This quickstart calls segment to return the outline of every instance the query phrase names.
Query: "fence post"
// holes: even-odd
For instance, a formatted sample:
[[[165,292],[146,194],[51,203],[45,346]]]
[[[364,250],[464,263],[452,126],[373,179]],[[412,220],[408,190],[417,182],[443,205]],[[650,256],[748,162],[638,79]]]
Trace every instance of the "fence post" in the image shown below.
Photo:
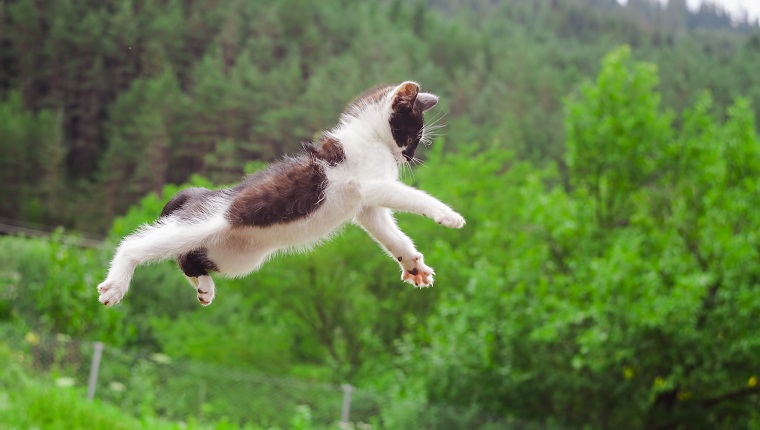
[[[103,350],[104,346],[102,342],[97,341],[93,343],[94,347],[94,352],[92,360],[88,383],[88,391],[87,396],[88,400],[93,400],[94,398],[97,382],[100,364]]]
[[[341,428],[348,428],[351,402],[351,395],[353,388],[350,384],[345,384],[342,386],[344,394],[342,407],[341,414],[341,420],[340,422]]]

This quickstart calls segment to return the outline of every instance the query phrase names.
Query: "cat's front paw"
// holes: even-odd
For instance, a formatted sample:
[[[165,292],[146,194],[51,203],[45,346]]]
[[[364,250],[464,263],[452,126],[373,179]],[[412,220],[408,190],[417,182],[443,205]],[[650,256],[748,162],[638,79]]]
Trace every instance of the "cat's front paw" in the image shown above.
[[[465,223],[465,219],[459,214],[452,210],[448,209],[444,211],[436,211],[433,215],[433,220],[439,224],[446,226],[446,227],[459,229],[463,227]]]
[[[410,257],[405,265],[403,260],[401,261],[402,265],[402,280],[420,288],[432,286],[434,281],[433,276],[435,272],[433,269],[424,264],[423,255],[418,253]]]
[[[128,290],[128,284],[113,280],[107,279],[99,285],[97,289],[100,295],[98,300],[106,306],[110,307],[120,302]]]

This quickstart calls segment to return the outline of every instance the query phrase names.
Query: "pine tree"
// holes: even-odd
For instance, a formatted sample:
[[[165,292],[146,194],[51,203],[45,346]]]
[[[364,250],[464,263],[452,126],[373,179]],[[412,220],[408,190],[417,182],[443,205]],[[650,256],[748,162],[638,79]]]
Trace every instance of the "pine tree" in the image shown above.
[[[183,106],[179,85],[169,69],[156,78],[142,78],[135,80],[129,91],[121,94],[109,111],[109,118],[107,132],[109,146],[101,165],[99,182],[103,185],[105,201],[104,217],[108,220],[125,211],[132,201],[149,192],[160,192],[167,181],[169,165],[168,153],[172,143],[171,129],[176,119],[178,107]]]

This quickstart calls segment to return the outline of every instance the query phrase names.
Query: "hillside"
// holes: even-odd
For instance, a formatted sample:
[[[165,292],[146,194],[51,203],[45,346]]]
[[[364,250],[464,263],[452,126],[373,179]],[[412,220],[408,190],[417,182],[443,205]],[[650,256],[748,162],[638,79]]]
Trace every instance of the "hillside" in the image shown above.
[[[64,1],[4,0],[0,5],[0,150],[6,155],[0,163],[1,218],[48,226],[61,225],[91,233],[105,233],[113,220],[148,192],[160,192],[165,183],[184,183],[195,173],[221,184],[236,181],[251,161],[272,159],[292,150],[334,124],[341,109],[359,92],[380,83],[414,79],[443,97],[437,115],[444,115],[446,144],[452,149],[473,142],[494,142],[521,158],[541,163],[563,157],[562,98],[595,72],[602,55],[622,42],[632,45],[635,57],[656,62],[662,70],[662,92],[666,106],[679,110],[690,105],[699,89],[710,89],[719,108],[740,94],[760,105],[757,72],[760,67],[760,37],[751,23],[729,24],[724,12],[707,6],[694,13],[683,2],[671,1],[665,10],[646,0],[630,1],[625,9],[612,0],[532,1],[431,1],[432,9],[423,3],[330,1],[317,4],[292,0],[262,3],[227,0],[214,2],[113,0],[68,2]]]

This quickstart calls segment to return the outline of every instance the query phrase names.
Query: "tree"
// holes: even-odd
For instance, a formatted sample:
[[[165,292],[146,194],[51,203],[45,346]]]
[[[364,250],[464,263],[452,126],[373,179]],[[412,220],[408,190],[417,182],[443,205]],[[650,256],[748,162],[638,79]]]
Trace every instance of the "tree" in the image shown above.
[[[658,82],[656,70],[652,64],[631,63],[629,48],[624,47],[610,53],[604,60],[602,69],[595,84],[586,83],[581,87],[579,99],[570,98],[566,104],[568,113],[565,124],[566,132],[567,162],[574,185],[590,194],[594,200],[598,222],[604,226],[626,221],[631,208],[629,199],[633,192],[651,182],[662,168],[662,150],[670,139],[670,127],[671,115],[660,110],[660,95],[653,90]]]
[[[418,332],[405,341],[403,365],[407,376],[400,384],[410,385],[422,374],[424,398],[433,403],[452,403],[542,426],[586,426],[592,428],[732,428],[749,426],[759,420],[756,405],[760,397],[754,358],[760,351],[760,336],[751,327],[760,309],[757,262],[760,242],[753,232],[760,226],[755,210],[760,143],[748,103],[738,99],[724,124],[715,118],[709,96],[683,115],[683,128],[677,130],[657,106],[651,65],[619,61],[626,50],[610,52],[595,83],[583,85],[582,97],[567,99],[568,146],[573,162],[569,170],[571,191],[558,187],[556,171],[500,161],[493,165],[465,157],[459,169],[482,181],[466,189],[472,214],[467,222],[478,230],[456,248],[477,251],[448,254],[468,281],[458,289],[446,290],[435,312]],[[615,195],[624,202],[614,214],[615,223],[599,222],[598,199]],[[672,138],[634,148],[631,136],[654,138],[655,131]],[[449,424],[473,429],[480,417],[476,414]],[[495,209],[491,196],[495,189],[508,204]],[[437,417],[416,416],[415,426]],[[485,160],[499,160],[497,152],[485,152]],[[594,188],[597,172],[605,187]],[[583,128],[594,123],[598,131]]]
[[[130,201],[151,191],[157,192],[161,190],[166,182],[169,165],[168,154],[172,141],[172,128],[177,116],[177,112],[183,105],[183,98],[171,70],[167,70],[157,78],[136,80],[129,91],[122,94],[109,111],[109,147],[102,163],[100,181],[104,186],[106,204],[104,209],[106,221],[112,219],[117,213],[121,213],[127,209]]]
[[[3,197],[0,207],[0,216],[12,219],[21,218],[37,223],[45,222],[48,214],[60,209],[60,202],[57,192],[61,189],[63,152],[61,129],[61,116],[56,113],[43,110],[36,114],[25,109],[19,92],[11,92],[6,100],[0,101],[0,151],[5,154],[0,163],[1,179],[0,187]]]

